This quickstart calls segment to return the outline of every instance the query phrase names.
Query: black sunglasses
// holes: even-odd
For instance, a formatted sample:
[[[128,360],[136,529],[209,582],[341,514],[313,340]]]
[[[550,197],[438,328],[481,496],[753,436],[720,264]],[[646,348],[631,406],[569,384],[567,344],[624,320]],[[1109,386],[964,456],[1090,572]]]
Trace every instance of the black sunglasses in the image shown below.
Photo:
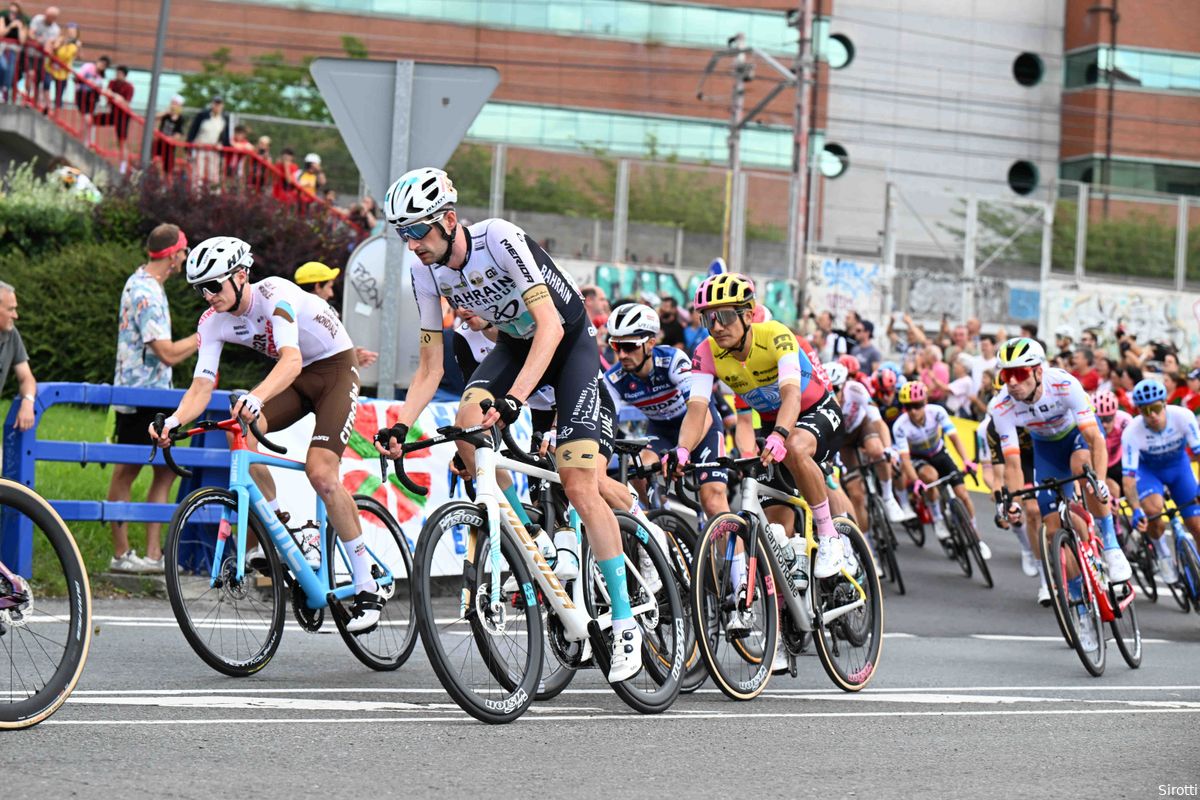
[[[207,281],[193,285],[193,287],[201,297],[219,294],[222,290],[224,285],[230,276],[226,276],[220,279]]]
[[[920,402],[901,403],[902,407],[907,410],[918,409],[925,407],[926,403],[924,400]]]
[[[643,339],[636,341],[628,341],[612,342],[613,347],[617,352],[626,353],[630,353],[638,351],[645,343],[647,339]]]

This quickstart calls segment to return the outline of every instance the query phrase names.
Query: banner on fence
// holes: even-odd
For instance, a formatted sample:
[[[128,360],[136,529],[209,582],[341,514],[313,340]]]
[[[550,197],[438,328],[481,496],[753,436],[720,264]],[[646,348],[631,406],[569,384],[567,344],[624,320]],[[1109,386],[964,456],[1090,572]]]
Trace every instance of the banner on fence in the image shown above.
[[[455,452],[454,444],[441,444],[412,454],[405,459],[406,472],[414,482],[428,488],[429,494],[423,497],[410,493],[396,480],[390,462],[388,481],[380,482],[380,463],[372,442],[377,429],[395,424],[403,402],[364,400],[358,404],[354,431],[344,453],[341,468],[342,484],[352,493],[372,496],[386,507],[399,523],[409,543],[414,549],[421,529],[429,515],[450,500],[467,498],[459,482],[452,493],[449,464]],[[315,507],[315,494],[303,472],[273,469],[281,508],[291,513],[294,520],[312,518]],[[426,408],[413,429],[419,438],[432,438],[440,426],[453,425],[458,403],[434,403]],[[314,419],[311,414],[289,428],[271,435],[272,440],[286,447],[291,455],[305,453],[312,434]],[[446,545],[434,556],[433,575],[448,575],[460,572],[465,543],[454,540],[452,550],[448,538],[443,540]],[[521,419],[514,428],[514,437],[521,445],[528,445],[531,433],[528,411],[523,411]],[[388,535],[364,519],[364,533],[369,548],[376,537]],[[525,496],[528,484],[522,475],[513,475],[518,492]]]

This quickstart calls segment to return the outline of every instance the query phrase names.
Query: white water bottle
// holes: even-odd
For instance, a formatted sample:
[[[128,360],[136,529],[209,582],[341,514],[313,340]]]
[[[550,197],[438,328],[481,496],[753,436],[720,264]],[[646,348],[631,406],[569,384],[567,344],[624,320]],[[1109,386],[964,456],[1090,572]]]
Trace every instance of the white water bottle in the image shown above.
[[[785,571],[789,570],[792,565],[794,558],[794,553],[791,547],[791,541],[787,535],[783,526],[776,523],[768,523],[768,529],[771,535],[778,546],[783,559],[781,566]]]
[[[564,527],[557,530],[554,537],[554,544],[557,550],[558,561],[555,565],[555,573],[562,580],[569,580],[579,576],[578,535],[572,527]]]
[[[534,541],[538,546],[541,553],[548,563],[553,564],[557,556],[557,549],[554,543],[546,532],[542,530],[535,536]]]

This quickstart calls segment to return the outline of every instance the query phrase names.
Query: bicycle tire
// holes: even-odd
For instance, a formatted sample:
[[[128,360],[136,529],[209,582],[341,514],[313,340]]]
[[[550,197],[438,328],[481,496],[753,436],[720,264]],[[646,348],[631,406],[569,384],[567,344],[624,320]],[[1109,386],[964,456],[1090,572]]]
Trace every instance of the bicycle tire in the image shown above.
[[[667,509],[657,509],[647,512],[647,517],[667,533],[671,549],[672,563],[680,590],[680,596],[685,605],[687,625],[692,644],[685,661],[684,672],[680,681],[680,694],[690,694],[699,689],[708,679],[708,671],[700,652],[692,620],[691,605],[692,601],[691,582],[692,568],[697,536],[695,531],[679,513]]]
[[[1136,669],[1140,666],[1142,657],[1142,637],[1136,613],[1136,598],[1128,603],[1124,610],[1119,610],[1119,603],[1124,597],[1123,591],[1133,591],[1130,583],[1123,583],[1116,586],[1109,586],[1108,599],[1114,611],[1114,618],[1108,623],[1120,654],[1130,668]],[[1124,587],[1122,591],[1119,587]]]
[[[1083,570],[1081,553],[1076,534],[1073,529],[1059,529],[1055,532],[1050,545],[1056,577],[1055,600],[1064,613],[1064,621],[1072,630],[1072,646],[1086,670],[1095,677],[1103,675],[1105,664],[1106,637],[1096,598],[1093,594],[1090,582],[1085,576],[1082,583],[1083,593],[1081,601],[1073,601],[1069,596],[1067,581],[1065,555],[1070,552]],[[1087,624],[1094,626],[1093,635],[1096,645],[1094,651],[1086,648],[1079,631],[1076,606],[1083,606],[1087,611]]]
[[[730,585],[727,557],[732,539],[741,540],[745,549],[751,531],[747,522],[737,514],[726,512],[712,518],[700,535],[694,558],[692,580],[692,610],[697,642],[709,674],[720,691],[732,700],[750,700],[762,693],[771,679],[771,665],[778,639],[778,609],[773,592],[778,590],[770,579],[770,568],[765,558],[758,559],[755,569],[756,593],[751,609],[751,625],[756,617],[762,622],[755,631],[748,632],[744,638],[754,640],[748,643],[724,635],[724,616],[732,610],[727,599],[736,588]],[[757,546],[762,553],[768,545],[760,533]]]
[[[947,503],[944,511],[945,521],[951,534],[949,541],[953,551],[950,557],[958,563],[964,574],[968,578],[972,577],[973,571],[969,550],[970,527],[964,527],[965,523],[966,513],[957,497],[951,497]]]
[[[0,479],[0,505],[6,512],[21,514],[34,524],[32,553],[36,563],[35,574],[27,577],[27,604],[3,611],[4,622],[0,624],[0,651],[9,661],[9,686],[0,703],[0,730],[13,730],[29,728],[47,719],[64,704],[76,687],[86,664],[92,633],[92,600],[88,575],[77,545],[67,526],[49,503],[27,487],[9,480]],[[51,557],[58,562],[53,578],[61,572],[65,597],[65,613],[48,613],[43,607],[47,593],[57,593],[59,587],[48,582],[51,576],[44,573]],[[14,659],[30,660],[31,674],[15,667]],[[47,656],[43,666],[31,662],[38,660],[35,652]],[[36,633],[29,631],[26,622],[36,620]],[[16,695],[25,693],[31,685],[34,691],[18,699]],[[5,592],[13,592],[6,579],[0,581],[6,585]],[[58,600],[50,604],[57,612]],[[42,669],[49,675],[43,682]],[[13,684],[19,678],[20,688]]]
[[[1177,565],[1179,572],[1181,587],[1195,611],[1200,614],[1200,557],[1197,553],[1194,541],[1183,536],[1179,541],[1176,549]]]
[[[918,501],[918,503],[913,503],[912,508],[915,516],[903,524],[910,538],[916,546],[923,548],[926,541],[926,535],[925,526],[920,517],[919,503],[924,501]]]
[[[953,513],[956,515],[960,533],[966,544],[967,555],[972,558],[979,573],[987,588],[994,588],[994,582],[988,566],[983,556],[976,530],[970,523],[965,506],[959,501],[954,504]]]
[[[870,494],[867,499],[868,509],[868,518],[876,551],[885,567],[885,574],[889,583],[894,583],[898,594],[903,595],[907,593],[895,551],[895,538],[882,500],[876,495]]]
[[[165,554],[165,582],[174,615],[187,642],[202,660],[215,670],[231,677],[245,677],[259,672],[270,662],[281,641],[287,604],[284,573],[277,553],[262,523],[251,508],[247,516],[249,530],[262,546],[267,565],[264,571],[245,568],[241,582],[236,577],[237,538],[241,532],[235,529],[238,503],[236,495],[226,487],[203,487],[188,494],[175,510],[169,526]],[[211,584],[212,564],[222,519],[233,519],[227,536],[219,571],[219,586]],[[216,604],[209,613],[192,614],[191,605],[200,601]],[[180,557],[186,547],[199,547],[199,555],[186,559]],[[259,604],[260,610],[255,611],[256,597],[261,594],[268,599],[270,607]],[[231,605],[234,614],[227,622],[222,620],[225,604]],[[213,648],[225,648],[227,637],[234,653],[227,655]],[[261,639],[255,628],[264,623],[267,629]],[[252,615],[263,621],[256,624],[246,623]],[[226,637],[225,630],[231,627],[237,632]],[[201,508],[207,504],[217,507],[206,511]],[[241,643],[248,645],[243,657]]]
[[[643,634],[642,670],[631,679],[608,685],[631,708],[643,714],[655,714],[668,710],[678,697],[684,662],[689,645],[687,632],[688,620],[682,614],[684,606],[679,597],[678,587],[673,577],[671,563],[650,535],[642,529],[635,518],[623,512],[617,512],[616,516],[622,539],[622,546],[626,559],[626,580],[632,606],[637,607],[647,601],[644,586],[630,572],[638,569],[640,553],[644,551],[649,555],[661,584],[653,596],[658,610],[635,616]],[[582,574],[593,578],[584,583],[585,608],[593,619],[610,609],[599,590],[602,577],[593,552],[585,537]],[[606,646],[611,646],[611,627],[605,636]]]
[[[411,596],[412,566],[413,562],[410,546],[400,526],[384,505],[372,497],[364,495],[353,495],[360,518],[373,516],[374,523],[363,527],[362,535],[366,538],[369,556],[373,559],[372,570],[376,577],[383,576],[378,563],[381,559],[393,575],[393,581],[377,627],[357,633],[347,630],[348,609],[354,598],[342,602],[347,614],[331,613],[345,645],[360,662],[376,671],[389,671],[397,669],[407,661],[416,645],[417,629]],[[332,524],[327,524],[323,554],[329,563],[329,587],[331,591],[340,585],[351,582],[349,560]]]
[[[1147,542],[1148,534],[1135,533],[1130,528],[1126,533],[1126,537],[1133,537],[1136,550],[1134,556],[1130,560],[1136,581],[1144,596],[1152,603],[1157,603],[1159,593],[1155,576],[1155,568],[1154,557]],[[1124,513],[1119,515],[1122,522],[1122,528],[1128,526],[1129,522]]]
[[[864,535],[847,517],[836,517],[834,523],[840,535],[849,538],[859,569],[855,578],[866,596],[863,606],[827,623],[824,614],[850,602],[857,592],[843,574],[813,581],[808,590],[815,592],[813,600],[816,611],[814,638],[818,657],[827,674],[837,687],[847,692],[857,692],[864,688],[877,673],[882,651],[884,616],[881,587],[877,569]]]
[[[536,590],[517,544],[507,536],[501,536],[501,569],[513,573],[519,589],[512,598],[501,598],[505,608],[520,612],[525,624],[513,644],[524,642],[524,655],[514,667],[515,674],[502,683],[491,637],[504,635],[508,629],[508,619],[480,618],[491,612],[488,596],[488,529],[486,517],[479,507],[464,500],[444,504],[428,517],[422,529],[414,556],[413,602],[420,638],[431,665],[447,693],[467,714],[487,724],[504,724],[519,718],[533,701],[541,673],[544,638],[540,613],[527,613],[536,603]],[[450,583],[461,595],[439,593],[433,575],[434,561],[443,547],[442,559],[471,555],[471,559],[463,558],[459,579]],[[455,646],[448,650],[441,640],[444,631]],[[456,674],[458,668],[469,668],[469,675]],[[464,599],[469,604],[464,614],[460,605]],[[476,647],[476,659],[465,647]],[[438,616],[438,611],[451,615],[447,620]],[[502,580],[504,572],[491,579]]]
[[[1051,607],[1054,614],[1055,620],[1068,648],[1075,649],[1074,630],[1073,626],[1069,626],[1063,616],[1063,611],[1058,602],[1058,585],[1063,579],[1064,573],[1060,572],[1057,561],[1051,562],[1051,537],[1044,523],[1040,527],[1039,543],[1042,550],[1042,561],[1046,573],[1047,585],[1051,599]]]

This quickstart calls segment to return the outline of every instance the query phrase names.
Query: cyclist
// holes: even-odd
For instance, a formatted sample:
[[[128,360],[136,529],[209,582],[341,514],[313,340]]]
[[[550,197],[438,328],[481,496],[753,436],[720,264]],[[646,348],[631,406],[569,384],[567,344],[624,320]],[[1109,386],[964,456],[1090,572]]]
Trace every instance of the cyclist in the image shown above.
[[[925,484],[952,474],[956,476],[950,482],[956,496],[966,509],[972,530],[979,542],[981,556],[988,560],[991,556],[990,549],[976,530],[974,506],[965,486],[962,472],[958,470],[945,447],[945,440],[949,438],[963,463],[966,474],[973,474],[978,466],[969,459],[948,413],[939,405],[927,403],[927,389],[921,381],[910,381],[901,387],[897,395],[905,414],[897,420],[892,432],[901,460],[901,469],[908,486],[915,492],[925,493],[928,508],[933,517],[935,534],[942,542],[951,537],[933,490],[927,490]]]
[[[150,426],[151,437],[162,447],[169,447],[169,432],[196,419],[208,405],[216,380],[220,356],[225,343],[241,344],[277,361],[262,382],[237,400],[232,413],[246,422],[257,421],[262,431],[286,428],[311,412],[317,419],[306,457],[305,472],[313,488],[325,504],[330,518],[349,555],[356,595],[350,609],[349,630],[363,632],[376,626],[389,592],[381,591],[373,575],[354,500],[341,481],[339,464],[354,425],[359,389],[359,377],[354,345],[327,303],[283,278],[273,277],[251,284],[249,272],[254,260],[249,243],[235,237],[210,237],[189,253],[185,268],[187,280],[209,305],[198,323],[199,354],[191,385],[159,432]],[[255,464],[251,473],[273,510],[278,512],[275,485],[266,467]]]
[[[1200,505],[1196,501],[1198,486],[1192,468],[1192,461],[1200,461],[1200,429],[1195,416],[1185,407],[1166,405],[1167,393],[1164,385],[1151,379],[1143,379],[1134,388],[1132,399],[1140,415],[1126,426],[1122,434],[1122,464],[1126,500],[1133,509],[1132,523],[1141,531],[1150,531],[1160,574],[1166,583],[1175,583],[1179,578],[1170,538],[1163,539],[1166,527],[1162,518],[1148,524],[1147,517],[1161,512],[1164,506],[1163,487],[1167,487],[1181,512],[1186,526],[1193,536],[1200,536]]]
[[[865,453],[867,461],[877,461],[884,458],[884,443],[882,429],[886,428],[877,407],[872,404],[868,389],[857,380],[851,379],[847,369],[841,362],[830,362],[823,365],[843,412],[842,433],[840,451],[841,462],[852,468],[859,464],[859,449]],[[893,496],[892,471],[890,460],[886,459],[875,466],[888,519],[897,524],[915,516],[911,511],[907,515]],[[842,480],[842,484],[854,507],[856,519],[866,525],[866,488],[862,480]]]
[[[1092,406],[1079,381],[1064,370],[1046,365],[1045,349],[1033,339],[1021,337],[1007,340],[999,351],[998,362],[1003,388],[990,400],[988,408],[1005,460],[1005,485],[1009,492],[1019,491],[1024,484],[1017,429],[1023,426],[1032,438],[1035,482],[1077,474],[1088,464],[1101,479],[1107,471],[1107,449]],[[1131,578],[1131,568],[1117,541],[1109,504],[1110,496],[1106,483],[1100,479],[1096,496],[1089,491],[1087,505],[1101,535],[1103,552],[1109,578],[1116,583]],[[1038,501],[1048,536],[1060,526],[1059,515],[1052,513],[1058,504],[1053,492],[1039,492]],[[1068,582],[1071,599],[1082,598],[1082,577],[1077,575]],[[1021,519],[1021,506],[1011,500],[1007,511],[1010,523]],[[1077,613],[1087,615],[1086,609],[1080,608]]]
[[[872,398],[879,409],[882,418],[890,431],[903,412],[899,400],[898,392],[905,382],[902,373],[888,362],[878,368],[873,378],[874,390],[872,394]]]
[[[682,350],[655,344],[660,331],[659,317],[651,307],[637,303],[627,303],[614,309],[607,321],[609,340],[619,362],[605,372],[605,378],[610,392],[618,403],[636,407],[648,420],[646,434],[653,441],[641,457],[645,464],[657,463],[661,455],[678,447],[680,428],[686,413],[692,380],[692,361]],[[727,495],[727,471],[722,468],[699,472],[699,499],[704,512],[710,517],[729,510]],[[715,403],[711,398],[708,405],[711,421],[698,445],[697,460],[706,463],[724,455],[724,428]]]
[[[1105,432],[1108,457],[1108,467],[1106,473],[1106,481],[1112,498],[1119,498],[1122,494],[1122,433],[1133,418],[1129,413],[1120,408],[1116,396],[1110,391],[1099,391],[1092,394],[1090,398],[1097,417]]]
[[[696,291],[695,305],[711,335],[697,346],[693,362],[691,390],[676,449],[667,459],[680,467],[688,462],[710,424],[709,403],[715,381],[722,381],[760,415],[763,426],[772,426],[761,455],[764,463],[782,462],[811,507],[819,546],[813,569],[816,579],[830,577],[849,564],[842,541],[832,523],[824,473],[819,465],[836,450],[843,415],[818,362],[815,367],[790,330],[779,321],[750,322],[756,304],[753,282],[738,273],[724,273],[704,279]],[[793,534],[789,508],[767,508],[767,519],[783,525],[789,536]],[[733,575],[735,586],[745,583],[744,553],[735,556]]]
[[[463,394],[456,419],[458,426],[513,424],[530,395],[544,385],[554,386],[556,397],[567,400],[558,407],[557,462],[564,491],[581,518],[612,598],[613,650],[608,680],[615,683],[630,679],[641,670],[642,632],[631,614],[620,534],[614,513],[600,495],[598,474],[605,467],[600,457],[600,358],[582,297],[572,278],[558,267],[533,238],[511,222],[493,217],[469,226],[460,224],[455,205],[459,196],[448,175],[440,169],[426,167],[409,171],[392,184],[384,201],[387,218],[423,265],[411,272],[419,317],[420,361],[389,442],[389,454],[397,458],[409,428],[433,397],[443,373],[442,296],[454,307],[468,309],[499,330],[496,346],[476,369]],[[459,441],[459,455],[469,470],[474,471],[473,447]]]

